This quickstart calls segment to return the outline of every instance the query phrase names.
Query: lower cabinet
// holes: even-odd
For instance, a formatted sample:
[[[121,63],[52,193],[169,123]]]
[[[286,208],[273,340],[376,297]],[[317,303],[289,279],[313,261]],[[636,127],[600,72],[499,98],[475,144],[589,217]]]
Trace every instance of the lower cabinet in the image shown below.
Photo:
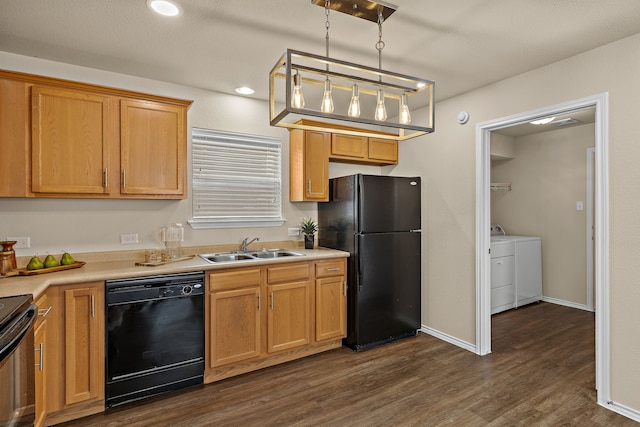
[[[50,287],[46,297],[51,299],[51,313],[47,316],[46,337],[47,348],[44,357],[44,370],[46,374],[44,386],[46,414],[45,425],[52,425],[99,412],[104,411],[105,365],[104,336],[104,282],[88,283]]]
[[[211,382],[303,357],[342,346],[342,338],[346,336],[346,298],[344,292],[346,260],[341,258],[330,260],[275,264],[259,267],[230,268],[209,273],[207,278],[208,294],[206,312],[206,357],[205,383]]]
[[[316,271],[315,292],[316,304],[315,325],[316,329],[315,338],[318,341],[346,337],[346,300],[347,296],[346,271],[346,267],[345,260],[339,260],[316,263]]]
[[[35,419],[34,426],[39,427],[44,425],[47,412],[46,408],[47,402],[47,394],[45,390],[47,382],[47,374],[50,368],[45,358],[50,348],[47,331],[48,323],[47,317],[51,312],[52,308],[50,299],[46,292],[37,299],[36,304],[38,307],[38,317],[36,321],[34,333],[35,369]]]
[[[209,292],[207,298],[208,308],[206,312],[206,328],[208,341],[205,346],[207,355],[207,367],[212,368],[253,358],[260,355],[261,331],[261,279],[262,273],[261,269],[250,268],[239,270],[233,270],[213,273],[209,275]]]

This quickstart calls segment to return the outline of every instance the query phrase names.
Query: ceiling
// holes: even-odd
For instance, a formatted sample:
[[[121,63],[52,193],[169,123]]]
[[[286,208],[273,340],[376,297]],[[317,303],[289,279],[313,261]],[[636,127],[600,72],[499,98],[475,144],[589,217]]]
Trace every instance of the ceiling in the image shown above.
[[[534,124],[526,122],[494,131],[496,133],[513,137],[519,137],[544,132],[552,131],[562,129],[569,127],[595,123],[595,108],[589,108],[578,111],[575,111],[570,113],[554,115],[551,122],[544,124]]]
[[[3,0],[0,9],[0,51],[8,52],[228,93],[238,86],[249,85],[257,91],[252,97],[266,100],[268,96],[268,72],[287,48],[323,55],[325,51],[325,10],[307,0],[175,0],[183,10],[179,18],[168,18],[153,14],[142,0]],[[436,100],[442,100],[551,63],[640,32],[640,0],[394,0],[399,9],[383,24],[383,69],[436,81]],[[337,12],[330,12],[330,57],[376,67],[378,29],[375,23]]]

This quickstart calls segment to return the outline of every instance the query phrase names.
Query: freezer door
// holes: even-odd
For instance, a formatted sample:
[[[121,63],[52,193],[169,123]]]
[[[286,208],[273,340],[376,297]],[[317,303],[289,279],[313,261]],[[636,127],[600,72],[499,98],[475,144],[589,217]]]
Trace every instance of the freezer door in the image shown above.
[[[354,330],[356,337],[351,337],[351,346],[365,347],[373,343],[378,343],[413,334],[421,326],[421,283],[420,232],[402,232],[361,235],[357,236],[358,255],[357,289],[357,307],[349,307],[355,308],[356,322]]]
[[[318,223],[319,227],[318,238],[318,242],[319,246],[347,251],[353,254],[355,250],[354,245],[354,236],[356,233],[356,204],[355,199],[357,192],[356,175],[352,175],[329,180],[329,202],[318,203]]]
[[[364,175],[358,175],[359,183],[359,203],[358,214],[360,227],[359,232],[364,233],[389,232],[417,230],[421,228],[420,210],[421,206],[421,189],[419,177],[399,177]]]

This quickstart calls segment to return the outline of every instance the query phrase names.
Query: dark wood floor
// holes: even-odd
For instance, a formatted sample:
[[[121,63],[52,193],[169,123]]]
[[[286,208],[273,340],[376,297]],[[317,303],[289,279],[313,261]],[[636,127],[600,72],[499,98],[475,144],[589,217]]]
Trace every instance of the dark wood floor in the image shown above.
[[[532,426],[637,426],[635,422],[597,405],[595,389],[594,314],[547,303],[540,303],[492,316],[493,354],[481,357],[424,334],[359,353],[344,348],[204,386],[200,386],[113,409],[101,414],[65,424],[69,426],[405,426]]]

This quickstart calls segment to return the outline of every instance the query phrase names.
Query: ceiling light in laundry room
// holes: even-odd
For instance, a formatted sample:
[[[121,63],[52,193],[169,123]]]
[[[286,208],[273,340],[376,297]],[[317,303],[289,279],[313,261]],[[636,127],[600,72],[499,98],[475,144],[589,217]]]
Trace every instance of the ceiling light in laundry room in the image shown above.
[[[555,120],[555,116],[551,117],[549,117],[531,121],[528,123],[535,125],[540,125],[547,124]]]
[[[147,0],[147,6],[156,13],[165,16],[174,17],[180,15],[181,11],[178,5],[172,1],[166,0]]]

